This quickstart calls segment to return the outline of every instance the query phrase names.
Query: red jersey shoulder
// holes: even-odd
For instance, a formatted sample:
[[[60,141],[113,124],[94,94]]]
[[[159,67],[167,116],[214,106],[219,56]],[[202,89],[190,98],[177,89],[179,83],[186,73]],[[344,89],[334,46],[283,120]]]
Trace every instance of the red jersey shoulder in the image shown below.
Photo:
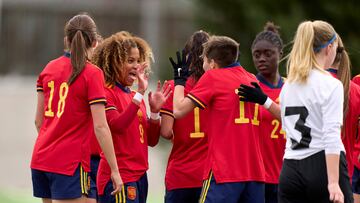
[[[355,84],[360,85],[360,74],[359,74],[355,76],[354,76],[352,80]]]

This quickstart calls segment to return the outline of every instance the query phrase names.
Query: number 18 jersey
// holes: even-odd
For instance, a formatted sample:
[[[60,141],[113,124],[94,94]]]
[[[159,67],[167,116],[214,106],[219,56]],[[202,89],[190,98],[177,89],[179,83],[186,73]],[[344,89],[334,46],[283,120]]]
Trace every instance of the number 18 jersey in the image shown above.
[[[90,161],[90,139],[94,134],[93,123],[91,114],[90,105],[106,102],[105,98],[104,81],[102,72],[99,68],[92,64],[87,62],[83,70],[72,84],[68,86],[67,82],[72,72],[72,66],[69,57],[63,56],[50,62],[41,73],[37,82],[37,91],[43,92],[44,98],[44,116],[42,125],[34,147],[31,164],[31,168],[48,172],[57,173],[67,175],[72,175],[80,163],[86,172],[90,171],[89,163]]]
[[[301,160],[323,150],[328,154],[340,154],[340,151],[345,151],[341,139],[340,132],[343,119],[343,87],[340,81],[331,76],[329,73],[314,69],[310,71],[306,84],[302,84],[286,81],[280,94],[281,115],[283,128],[285,130],[287,139],[284,159],[292,159]]]

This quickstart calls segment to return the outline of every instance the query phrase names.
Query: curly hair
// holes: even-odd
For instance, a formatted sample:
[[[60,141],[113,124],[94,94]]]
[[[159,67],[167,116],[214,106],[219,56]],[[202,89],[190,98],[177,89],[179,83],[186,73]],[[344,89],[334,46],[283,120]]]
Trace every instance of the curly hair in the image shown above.
[[[92,63],[93,63],[103,70],[105,79],[106,85],[110,86],[114,86],[116,82],[121,82],[122,78],[124,78],[124,70],[123,68],[126,61],[130,52],[131,48],[137,48],[136,44],[132,38],[122,35],[118,35],[114,34],[104,40],[101,44],[97,46],[92,56]]]
[[[123,68],[126,61],[132,48],[136,48],[139,50],[140,58],[140,62],[149,62],[152,55],[151,49],[146,41],[138,37],[132,35],[128,32],[124,31],[121,31],[105,39],[95,50],[92,57],[92,62],[103,70],[106,84],[108,86],[114,86],[117,81],[121,83],[125,73]],[[147,68],[149,73],[150,70],[150,66]]]

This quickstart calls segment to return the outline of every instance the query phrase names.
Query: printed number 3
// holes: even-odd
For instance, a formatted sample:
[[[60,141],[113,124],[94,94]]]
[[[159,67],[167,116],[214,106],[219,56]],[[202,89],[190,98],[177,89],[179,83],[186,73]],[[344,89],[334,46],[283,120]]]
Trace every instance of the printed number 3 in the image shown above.
[[[286,107],[285,112],[285,116],[298,115],[299,113],[299,118],[296,122],[295,125],[295,129],[301,133],[301,138],[300,142],[299,142],[294,139],[290,138],[292,142],[291,148],[295,150],[295,149],[299,149],[308,148],[312,138],[310,134],[312,129],[305,125],[306,119],[308,117],[309,113],[306,107],[304,106],[297,106],[295,107]]]

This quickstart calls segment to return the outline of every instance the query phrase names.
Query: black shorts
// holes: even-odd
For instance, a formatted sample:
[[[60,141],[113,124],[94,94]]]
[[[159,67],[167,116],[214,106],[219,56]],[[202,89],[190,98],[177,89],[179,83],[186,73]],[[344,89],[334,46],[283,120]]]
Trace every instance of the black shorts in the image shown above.
[[[329,194],[327,186],[328,184],[325,155],[324,150],[313,155],[301,160],[296,160],[284,159],[282,169],[280,174],[279,183],[278,199],[279,203],[329,203]],[[348,173],[345,153],[341,152],[340,156],[339,173],[339,184],[344,196],[345,203],[350,203],[354,202],[350,183]]]

